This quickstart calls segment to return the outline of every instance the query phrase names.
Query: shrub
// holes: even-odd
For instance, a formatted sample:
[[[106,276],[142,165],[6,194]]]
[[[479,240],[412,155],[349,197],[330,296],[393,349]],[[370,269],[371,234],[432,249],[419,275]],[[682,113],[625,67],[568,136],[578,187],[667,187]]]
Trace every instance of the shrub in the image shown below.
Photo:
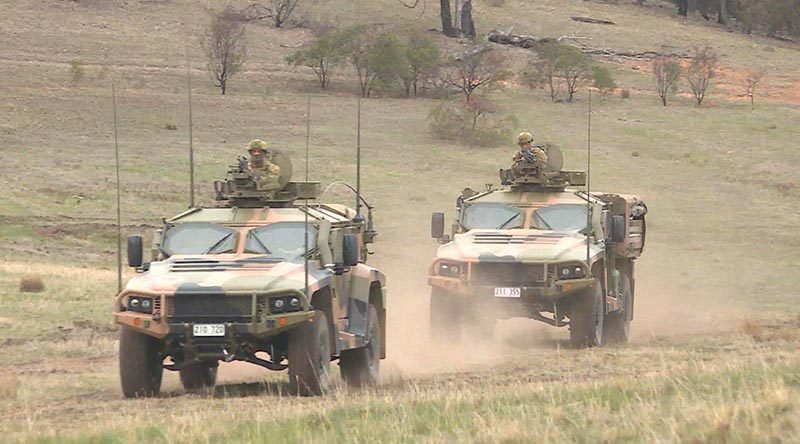
[[[73,60],[69,62],[70,68],[69,70],[71,82],[74,84],[80,83],[85,77],[85,70],[83,66],[83,63],[77,60]]]
[[[606,94],[612,92],[616,87],[614,79],[610,71],[605,66],[595,65],[592,69],[593,86],[599,90],[602,93]]]
[[[469,100],[451,101],[443,100],[429,112],[429,125],[432,132],[440,139],[457,141],[477,146],[494,146],[505,143],[509,134],[518,124],[513,116],[499,115],[496,106],[486,98],[481,96],[474,96]]]
[[[26,275],[21,278],[20,283],[20,292],[35,293],[43,292],[45,288],[44,282],[42,277],[37,275]]]
[[[620,94],[621,98],[626,99],[630,98],[630,90],[627,88],[625,88],[621,90]]]

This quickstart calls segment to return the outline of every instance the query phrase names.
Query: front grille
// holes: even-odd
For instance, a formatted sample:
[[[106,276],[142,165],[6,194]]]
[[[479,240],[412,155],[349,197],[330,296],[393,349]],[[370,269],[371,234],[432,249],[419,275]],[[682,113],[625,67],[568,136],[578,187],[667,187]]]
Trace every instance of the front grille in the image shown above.
[[[516,235],[497,233],[479,233],[474,235],[473,242],[476,244],[556,244],[567,235],[557,233],[548,233],[525,235]]]
[[[177,294],[170,305],[169,322],[173,323],[186,322],[203,323],[226,322],[252,322],[252,296],[227,296],[223,294]]]
[[[474,284],[483,285],[506,286],[542,286],[545,281],[545,264],[499,263],[484,263],[473,264],[471,271],[471,280]]]

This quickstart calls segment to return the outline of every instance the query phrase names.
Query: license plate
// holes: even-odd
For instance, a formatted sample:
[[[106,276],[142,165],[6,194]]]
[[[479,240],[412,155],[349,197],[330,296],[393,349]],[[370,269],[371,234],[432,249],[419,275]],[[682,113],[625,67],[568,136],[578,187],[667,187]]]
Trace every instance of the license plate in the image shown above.
[[[193,335],[197,337],[219,337],[225,335],[225,324],[193,324]]]
[[[494,297],[511,298],[521,298],[521,288],[517,287],[496,287],[494,290]]]

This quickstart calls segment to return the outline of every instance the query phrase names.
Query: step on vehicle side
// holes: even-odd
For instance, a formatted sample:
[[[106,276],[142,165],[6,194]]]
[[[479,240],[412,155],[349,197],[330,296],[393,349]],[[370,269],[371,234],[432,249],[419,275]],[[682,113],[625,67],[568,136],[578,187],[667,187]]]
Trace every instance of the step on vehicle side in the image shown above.
[[[585,172],[562,170],[563,157],[557,147],[545,147],[549,164],[541,165],[523,160],[507,170],[500,170],[501,188],[488,187],[480,193],[466,188],[457,199],[456,217],[450,234],[445,234],[444,213],[433,213],[431,235],[442,244],[430,268],[428,281],[432,288],[430,304],[430,333],[435,342],[471,334],[473,338],[491,337],[496,319],[516,317],[532,318],[557,327],[569,326],[571,343],[576,347],[601,346],[607,343],[625,343],[628,339],[635,301],[634,261],[642,254],[645,243],[647,206],[636,196],[575,189],[586,184]]]
[[[143,262],[142,236],[128,237],[128,263],[139,272],[116,298],[114,318],[120,326],[120,377],[125,397],[145,397],[159,394],[163,369],[178,371],[184,389],[193,390],[215,386],[218,362],[245,361],[273,370],[288,369],[292,390],[300,395],[321,395],[330,387],[330,362],[337,359],[346,383],[357,387],[377,384],[381,359],[386,355],[386,286],[384,273],[366,264],[367,246],[377,237],[372,225],[372,208],[362,200],[368,211],[366,219],[344,205],[316,203],[300,204],[296,201],[317,198],[321,185],[317,182],[291,182],[291,160],[279,151],[274,151],[272,161],[281,167],[277,188],[266,191],[257,186],[243,161],[232,167],[226,180],[215,182],[216,207],[194,208],[165,221],[154,242],[151,262]]]

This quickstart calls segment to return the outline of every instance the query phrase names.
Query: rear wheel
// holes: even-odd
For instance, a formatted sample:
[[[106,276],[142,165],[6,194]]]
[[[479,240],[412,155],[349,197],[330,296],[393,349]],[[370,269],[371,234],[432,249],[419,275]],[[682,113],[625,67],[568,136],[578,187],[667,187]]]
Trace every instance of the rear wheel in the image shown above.
[[[218,367],[217,363],[203,362],[199,362],[180,369],[179,374],[182,385],[185,390],[196,390],[213,387],[216,383],[217,373]]]
[[[603,289],[600,280],[595,279],[592,286],[583,290],[577,294],[573,300],[570,310],[570,340],[573,346],[578,348],[603,346],[604,319],[605,305]]]
[[[430,304],[430,321],[429,334],[434,343],[440,343],[444,341],[460,341],[463,324],[464,313],[458,297],[447,291],[437,287],[433,287],[431,291]]]
[[[349,386],[357,388],[377,385],[379,377],[379,373],[381,350],[381,328],[380,321],[377,310],[374,305],[370,304],[368,315],[368,326],[366,339],[367,343],[366,346],[356,349],[342,351],[339,361],[342,375],[345,381]]]
[[[288,351],[289,371],[290,382],[294,391],[298,394],[304,396],[322,395],[330,388],[330,336],[327,319],[324,312],[316,310],[310,322],[305,322],[290,332]]]
[[[624,344],[628,342],[629,335],[632,304],[632,294],[629,275],[623,274],[621,280],[621,288],[622,292],[620,304],[622,308],[618,311],[608,314],[605,320],[605,338],[608,343],[619,344]]]
[[[161,342],[155,338],[126,327],[121,327],[120,334],[119,355],[120,377],[123,394],[128,398],[157,396],[160,390],[163,373],[163,358],[161,354]]]

